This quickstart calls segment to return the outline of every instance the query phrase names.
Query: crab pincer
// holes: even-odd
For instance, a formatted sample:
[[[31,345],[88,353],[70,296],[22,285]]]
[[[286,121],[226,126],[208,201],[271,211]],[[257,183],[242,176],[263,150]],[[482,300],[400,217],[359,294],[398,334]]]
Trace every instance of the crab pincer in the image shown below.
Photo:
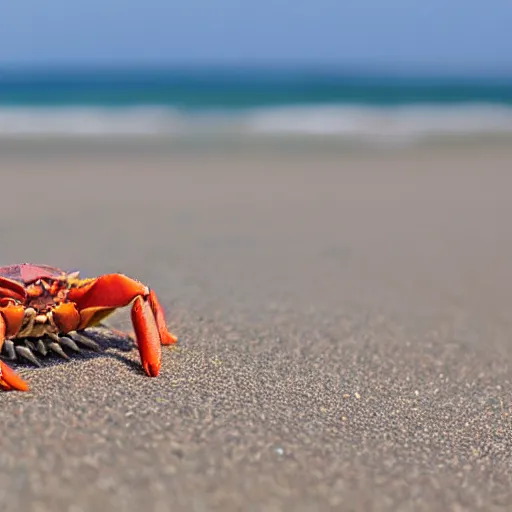
[[[27,383],[11,368],[6,364],[0,360],[0,389],[7,391],[15,390],[22,391],[28,391],[29,387]]]

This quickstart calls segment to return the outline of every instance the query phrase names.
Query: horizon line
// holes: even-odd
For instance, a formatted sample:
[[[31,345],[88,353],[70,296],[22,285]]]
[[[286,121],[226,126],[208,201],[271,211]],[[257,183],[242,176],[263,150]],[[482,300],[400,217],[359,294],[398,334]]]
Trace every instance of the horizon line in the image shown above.
[[[0,62],[0,73],[20,73],[27,74],[72,72],[76,73],[99,72],[127,72],[144,71],[160,73],[173,72],[197,72],[240,73],[267,72],[281,75],[293,73],[313,73],[319,75],[325,75],[336,76],[341,75],[367,77],[414,78],[427,78],[450,79],[466,78],[479,79],[512,79],[512,69],[508,70],[490,68],[484,69],[477,67],[431,66],[408,65],[335,63],[303,62],[305,63],[263,61],[250,63],[224,62],[167,62],[163,63],[149,62],[71,62],[47,63],[39,62]]]

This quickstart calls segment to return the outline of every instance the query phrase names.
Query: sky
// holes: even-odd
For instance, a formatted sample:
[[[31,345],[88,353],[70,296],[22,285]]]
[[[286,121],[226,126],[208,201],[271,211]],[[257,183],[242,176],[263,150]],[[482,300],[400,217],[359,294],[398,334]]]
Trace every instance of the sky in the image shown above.
[[[512,0],[434,0],[422,1],[400,0],[255,0],[173,0],[3,0],[0,16],[0,65],[30,66],[159,65],[255,65],[387,68],[422,71],[512,74]]]

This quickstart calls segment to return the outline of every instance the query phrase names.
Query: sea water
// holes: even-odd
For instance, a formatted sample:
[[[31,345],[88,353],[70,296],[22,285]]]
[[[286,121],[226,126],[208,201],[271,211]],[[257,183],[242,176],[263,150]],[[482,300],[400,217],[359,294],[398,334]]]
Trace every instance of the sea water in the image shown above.
[[[202,68],[170,70],[139,69],[119,70],[78,70],[0,71],[0,137],[33,136],[102,137],[106,136],[213,137],[327,137],[342,141],[377,142],[411,142],[436,137],[463,136],[512,136],[512,80],[471,77],[455,78],[356,74],[337,72],[302,70],[223,70]]]

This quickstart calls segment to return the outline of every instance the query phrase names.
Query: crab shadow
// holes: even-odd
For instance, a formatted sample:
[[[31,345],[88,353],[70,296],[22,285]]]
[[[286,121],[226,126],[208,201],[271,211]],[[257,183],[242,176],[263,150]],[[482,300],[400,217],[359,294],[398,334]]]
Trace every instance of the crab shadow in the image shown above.
[[[45,368],[52,367],[79,361],[84,361],[99,358],[114,358],[138,373],[143,373],[143,369],[140,362],[135,361],[131,358],[123,355],[122,353],[132,353],[138,349],[135,341],[130,335],[106,330],[91,329],[87,329],[84,334],[98,345],[99,349],[95,350],[84,347],[80,347],[80,351],[77,352],[66,347],[62,347],[68,358],[66,359],[57,354],[50,352],[45,356],[37,356],[41,364],[41,369]],[[36,370],[40,369],[36,365],[26,361],[18,359],[14,361],[8,359],[0,354],[0,359],[16,369],[25,369]]]

